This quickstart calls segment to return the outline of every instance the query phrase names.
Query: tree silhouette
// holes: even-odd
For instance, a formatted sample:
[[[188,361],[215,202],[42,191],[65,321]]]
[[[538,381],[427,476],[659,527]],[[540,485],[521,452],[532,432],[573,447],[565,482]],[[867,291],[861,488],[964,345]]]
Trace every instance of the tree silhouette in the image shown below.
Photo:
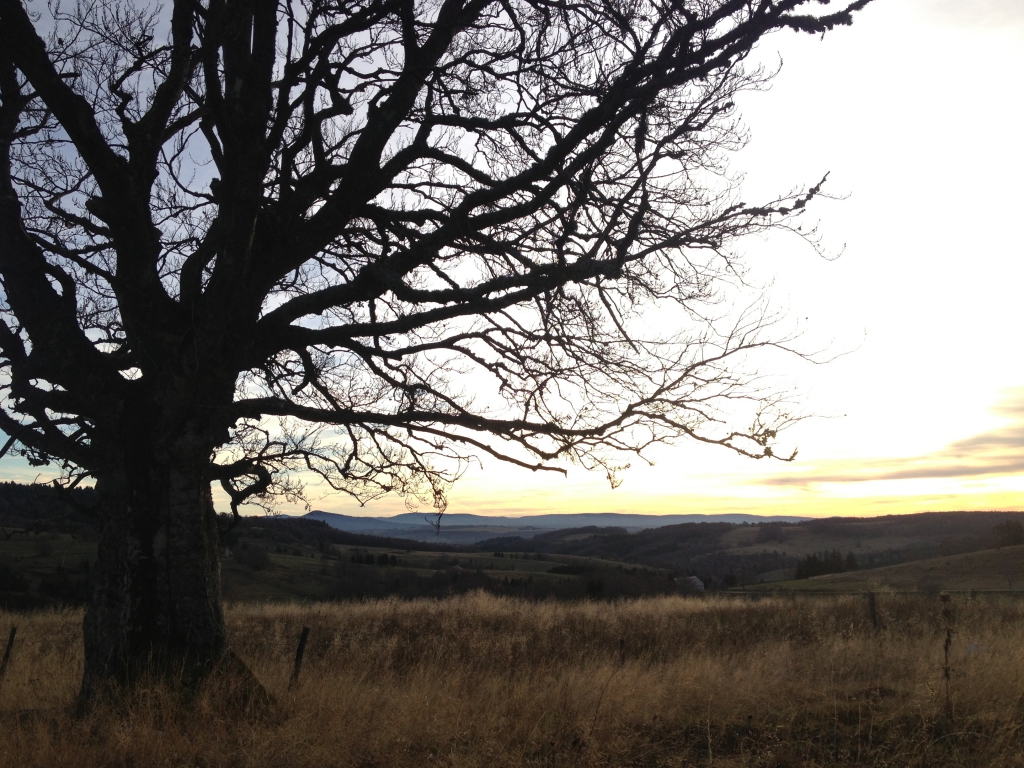
[[[615,475],[617,455],[680,437],[722,445],[752,457],[770,457],[776,432],[790,420],[783,403],[743,371],[745,354],[784,342],[772,334],[772,317],[756,310],[723,327],[716,306],[743,272],[733,246],[743,236],[795,223],[821,185],[756,206],[740,202],[725,157],[743,141],[732,98],[770,77],[742,64],[756,42],[774,29],[820,34],[849,20],[867,0],[829,11],[811,0],[353,0],[176,0],[167,7],[97,0],[32,16],[21,0],[0,0],[0,276],[3,281],[0,428],[31,463],[58,463],[65,487],[94,478],[100,534],[97,592],[86,616],[84,696],[111,680],[129,683],[156,661],[195,681],[228,653],[219,596],[218,533],[210,486],[220,482],[232,507],[302,493],[292,470],[310,472],[361,501],[393,492],[443,511],[446,490],[473,456],[488,455],[532,469],[557,471],[568,460]],[[729,419],[732,402],[756,405],[741,427]]]

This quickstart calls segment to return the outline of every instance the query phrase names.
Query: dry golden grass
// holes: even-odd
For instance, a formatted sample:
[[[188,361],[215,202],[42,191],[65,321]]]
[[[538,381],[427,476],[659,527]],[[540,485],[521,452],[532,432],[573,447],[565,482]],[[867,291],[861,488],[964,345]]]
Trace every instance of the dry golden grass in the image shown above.
[[[228,711],[209,693],[183,705],[155,686],[135,694],[127,710],[99,711],[77,720],[71,709],[80,674],[79,621],[76,611],[0,616],[0,636],[11,622],[19,625],[18,640],[0,699],[0,766],[474,766],[574,766],[1021,765],[1024,761],[1024,603],[1004,598],[954,598],[955,632],[951,655],[953,717],[947,718],[942,672],[944,631],[934,596],[879,596],[880,631],[873,631],[863,597],[648,599],[622,603],[538,604],[474,595],[445,601],[381,602],[320,605],[234,605],[228,613],[234,647],[278,700],[277,708],[259,715]],[[302,625],[312,628],[300,686],[287,690],[295,646]]]

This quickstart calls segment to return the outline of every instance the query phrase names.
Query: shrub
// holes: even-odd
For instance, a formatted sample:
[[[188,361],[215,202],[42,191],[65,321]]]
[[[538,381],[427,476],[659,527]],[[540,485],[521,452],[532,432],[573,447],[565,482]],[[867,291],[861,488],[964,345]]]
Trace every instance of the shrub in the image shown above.
[[[249,566],[255,570],[262,570],[270,565],[270,557],[268,551],[262,547],[248,543],[241,543],[235,553],[235,558],[237,562]]]

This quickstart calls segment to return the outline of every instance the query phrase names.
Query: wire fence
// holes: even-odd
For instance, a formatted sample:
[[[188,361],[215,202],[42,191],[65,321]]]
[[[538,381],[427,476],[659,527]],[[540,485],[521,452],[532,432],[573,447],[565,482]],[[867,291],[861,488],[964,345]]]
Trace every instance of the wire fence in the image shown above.
[[[738,590],[715,594],[710,601],[686,597],[677,604],[695,606],[694,610],[681,609],[655,630],[636,623],[625,603],[592,608],[599,618],[576,615],[573,631],[558,629],[565,637],[533,627],[528,639],[509,644],[510,658],[576,658],[576,646],[587,646],[578,653],[621,658],[656,654],[673,655],[698,647],[718,649],[749,642],[742,637],[815,638],[856,627],[856,632],[888,631],[894,640],[910,631],[931,632],[934,594],[922,592],[830,592]],[[372,604],[351,604],[346,607],[296,606],[268,614],[242,615],[250,624],[229,621],[229,644],[267,687],[282,691],[321,669],[378,665],[377,670],[401,669],[445,659],[450,653],[454,663],[473,663],[474,654],[492,660],[500,657],[500,635],[536,610],[525,603],[507,610],[511,618],[492,615],[487,622],[471,618],[468,601],[457,617],[458,603],[421,603],[410,605],[383,602],[375,609]],[[7,700],[28,690],[70,691],[80,680],[85,656],[79,611],[7,613],[8,626],[0,625],[0,698]],[[948,590],[964,608],[982,603],[998,609],[999,626],[1024,626],[1024,590]],[[707,611],[709,618],[702,618],[702,607],[725,604],[749,614],[744,625],[732,612]],[[586,606],[557,608],[559,614],[586,614]],[[480,645],[455,647],[470,635]],[[797,605],[786,617],[780,615],[791,600]],[[556,611],[551,605],[539,605],[536,611]],[[453,630],[433,625],[452,621]],[[379,645],[370,651],[363,648],[372,641]],[[687,626],[704,623],[686,635]],[[621,613],[616,621],[602,614]],[[604,632],[601,638],[586,635],[595,631]]]

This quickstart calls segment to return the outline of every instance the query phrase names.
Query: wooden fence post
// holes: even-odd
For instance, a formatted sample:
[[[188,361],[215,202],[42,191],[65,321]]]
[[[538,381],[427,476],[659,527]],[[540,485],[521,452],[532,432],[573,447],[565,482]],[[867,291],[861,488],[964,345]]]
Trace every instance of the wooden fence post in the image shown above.
[[[870,592],[867,594],[868,600],[868,605],[871,622],[874,629],[878,629],[878,623],[876,607],[876,597],[874,592]]]
[[[289,689],[294,688],[298,682],[303,658],[310,630],[309,627],[303,627],[296,652],[293,671],[289,685]]]
[[[0,663],[0,688],[1,690],[10,658],[17,631],[17,626],[12,626],[9,633],[9,637],[4,654]]]

